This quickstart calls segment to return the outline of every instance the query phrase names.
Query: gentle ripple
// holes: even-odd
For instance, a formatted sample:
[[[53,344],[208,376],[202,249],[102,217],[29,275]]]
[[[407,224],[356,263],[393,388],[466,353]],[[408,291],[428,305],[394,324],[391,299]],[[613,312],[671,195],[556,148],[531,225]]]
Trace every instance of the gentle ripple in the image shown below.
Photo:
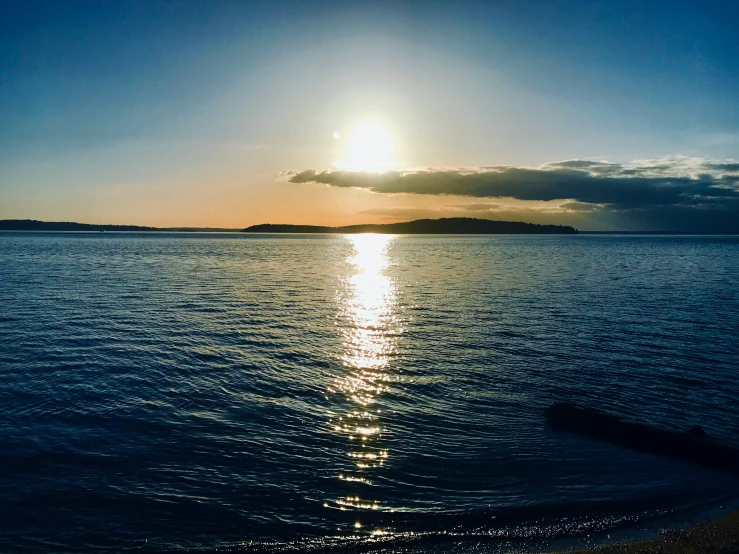
[[[0,551],[38,551],[227,549],[251,552],[378,550],[392,545],[404,551],[504,551],[509,547],[612,531],[739,494],[738,478],[545,429],[540,411],[555,399],[571,399],[664,426],[683,428],[699,423],[723,441],[739,444],[739,237],[496,236],[487,237],[169,234],[0,233],[0,497]]]

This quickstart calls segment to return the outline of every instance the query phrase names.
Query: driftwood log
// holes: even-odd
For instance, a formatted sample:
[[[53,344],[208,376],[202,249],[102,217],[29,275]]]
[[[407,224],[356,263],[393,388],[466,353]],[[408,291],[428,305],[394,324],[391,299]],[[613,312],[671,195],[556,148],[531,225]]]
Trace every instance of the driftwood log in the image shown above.
[[[571,431],[595,439],[614,444],[642,452],[664,456],[693,463],[708,468],[722,470],[739,474],[739,449],[719,443],[707,435],[699,425],[685,431],[677,431],[659,428],[640,423],[623,421],[620,417],[594,409],[567,402],[556,402],[544,411],[546,422],[551,428]]]

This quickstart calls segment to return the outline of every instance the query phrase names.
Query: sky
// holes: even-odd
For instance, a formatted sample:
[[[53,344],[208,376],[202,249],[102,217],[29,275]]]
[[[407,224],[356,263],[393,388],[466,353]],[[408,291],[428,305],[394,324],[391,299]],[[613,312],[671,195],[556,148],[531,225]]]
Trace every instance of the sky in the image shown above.
[[[263,222],[336,225],[401,221],[426,217],[474,217],[572,225],[583,230],[665,230],[739,233],[739,1],[587,1],[385,2],[185,0],[89,1],[0,0],[0,218],[162,226],[242,227]]]

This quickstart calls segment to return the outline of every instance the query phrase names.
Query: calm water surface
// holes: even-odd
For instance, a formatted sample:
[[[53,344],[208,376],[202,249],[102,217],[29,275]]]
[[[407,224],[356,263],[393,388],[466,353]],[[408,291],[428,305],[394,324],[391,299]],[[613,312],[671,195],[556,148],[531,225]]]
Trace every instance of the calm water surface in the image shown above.
[[[0,550],[17,552],[101,550],[212,550],[229,545],[248,552],[375,550],[492,552],[621,529],[739,496],[737,477],[546,430],[540,413],[552,400],[571,399],[659,425],[682,428],[698,423],[720,439],[739,446],[739,237],[503,236],[486,237],[278,235],[0,233]]]

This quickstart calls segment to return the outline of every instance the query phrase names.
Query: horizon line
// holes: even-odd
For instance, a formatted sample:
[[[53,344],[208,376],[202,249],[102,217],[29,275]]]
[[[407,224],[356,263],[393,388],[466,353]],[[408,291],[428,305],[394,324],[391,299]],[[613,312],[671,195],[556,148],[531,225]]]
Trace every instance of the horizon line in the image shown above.
[[[240,233],[250,228],[264,226],[301,227],[321,227],[329,229],[336,229],[368,226],[386,226],[424,221],[435,221],[452,219],[522,224],[547,227],[569,227],[581,234],[671,235],[703,235],[734,236],[739,235],[739,231],[735,232],[695,231],[665,230],[584,230],[578,229],[571,225],[532,223],[521,221],[510,221],[463,217],[448,217],[444,218],[424,218],[406,221],[399,221],[388,223],[365,223],[333,226],[310,224],[279,223],[281,224],[265,223],[256,224],[245,227],[216,227],[188,225],[161,227],[142,225],[101,223],[89,223],[70,221],[48,221],[32,219],[0,219],[0,231],[7,232],[98,232],[107,228],[112,232],[204,232]],[[70,225],[99,228],[100,229],[64,230],[17,228],[19,229],[3,228],[3,224],[22,223],[49,225]],[[309,233],[291,233],[295,234],[311,234]]]

